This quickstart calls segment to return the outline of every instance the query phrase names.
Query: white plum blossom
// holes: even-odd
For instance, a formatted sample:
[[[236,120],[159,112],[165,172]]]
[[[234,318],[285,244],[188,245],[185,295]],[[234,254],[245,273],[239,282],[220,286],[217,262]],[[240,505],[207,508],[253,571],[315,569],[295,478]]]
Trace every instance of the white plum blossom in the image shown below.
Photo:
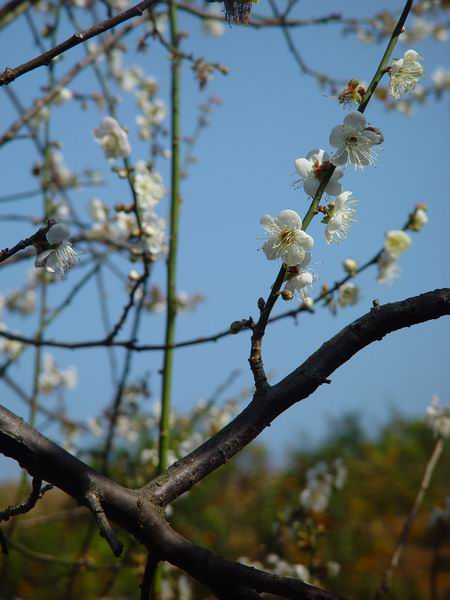
[[[414,211],[410,216],[408,225],[408,229],[418,232],[428,223],[428,216],[427,214],[428,206],[424,204],[419,204],[421,205],[417,205]]]
[[[139,209],[144,212],[148,210],[152,211],[156,204],[163,198],[166,193],[166,190],[160,173],[154,170],[149,170],[145,162],[146,161],[139,161],[136,165],[136,173],[134,177],[134,186],[138,199]]]
[[[416,18],[409,26],[406,30],[401,33],[399,37],[400,42],[407,43],[419,41],[430,35],[433,31],[433,25],[428,21],[422,18]]]
[[[359,266],[356,260],[352,258],[348,258],[343,261],[342,266],[345,272],[348,274],[352,276],[356,275]]]
[[[154,258],[158,258],[167,252],[166,223],[165,219],[156,215],[155,213],[149,211],[144,215],[143,222],[143,230],[145,237],[143,241],[144,245],[144,250],[150,253]]]
[[[94,130],[94,140],[101,145],[107,159],[110,160],[114,160],[118,158],[127,158],[131,152],[131,148],[126,131],[120,126],[117,120],[109,116],[103,117],[103,119],[99,127]]]
[[[363,168],[374,163],[376,159],[372,146],[383,143],[383,136],[379,130],[367,126],[366,118],[359,111],[354,111],[344,118],[343,124],[337,126],[332,129],[329,140],[331,145],[336,148],[336,152],[331,158],[332,163],[337,166],[343,166],[347,164],[351,164],[358,168]]]
[[[76,367],[69,367],[65,369],[60,369],[57,364],[53,355],[46,353],[43,358],[43,368],[39,378],[39,388],[42,393],[46,394],[50,394],[59,388],[73,389],[77,386],[78,378]]]
[[[427,408],[427,418],[435,436],[436,437],[448,438],[450,435],[450,406],[441,407],[439,404],[439,399],[437,395],[433,395],[430,405]]]
[[[355,283],[351,282],[347,282],[339,287],[339,293],[338,302],[341,307],[351,306],[356,305],[359,299],[360,293],[359,287]]]
[[[260,223],[269,235],[269,239],[265,241],[262,248],[266,256],[270,260],[275,260],[279,258],[289,267],[296,266],[304,261],[306,253],[312,249],[314,242],[312,237],[302,230],[302,220],[296,212],[288,209],[283,211],[275,218],[268,214],[261,216]]]
[[[347,237],[351,226],[355,219],[353,218],[356,213],[354,206],[358,203],[351,191],[346,191],[339,194],[335,199],[334,203],[330,203],[328,210],[328,214],[329,216],[327,225],[325,229],[325,237],[327,242],[330,243],[334,241],[336,242]]]
[[[293,293],[298,292],[305,301],[308,297],[308,290],[313,283],[315,279],[314,274],[310,271],[306,270],[304,271],[300,271],[300,273],[290,278],[287,282],[284,289],[289,291]]]
[[[392,257],[397,258],[406,250],[411,246],[412,240],[408,234],[401,230],[391,230],[385,234],[384,248]]]
[[[444,90],[450,88],[450,70],[440,66],[436,68],[436,70],[432,73],[431,78],[433,82],[434,90],[439,94]]]
[[[399,266],[398,266],[396,258],[389,253],[385,251],[381,255],[377,262],[378,269],[377,282],[381,284],[385,284],[389,285],[393,283],[399,276],[401,271]]]
[[[307,195],[313,197],[319,188],[322,179],[330,165],[330,158],[327,152],[322,149],[314,149],[307,154],[306,158],[300,158],[295,161],[295,167],[297,172],[301,178],[301,183]],[[344,171],[343,167],[336,167],[324,191],[332,196],[336,196],[342,192],[342,186],[338,181],[343,175]]]
[[[292,293],[292,298],[296,292],[305,301],[308,297],[308,292],[313,282],[317,279],[317,275],[308,269],[307,268],[311,260],[311,253],[307,252],[303,261],[299,264],[289,270],[287,275],[289,278],[285,285],[284,290]]]
[[[61,105],[64,104],[69,101],[73,98],[73,93],[69,88],[63,87],[58,90],[58,91],[56,95],[53,99],[53,103],[57,105]]]
[[[220,20],[216,18],[207,18],[203,20],[202,30],[213,37],[219,37],[223,36],[225,32],[225,28],[223,20],[224,19]],[[212,2],[207,8],[207,13],[213,17],[219,17],[223,16],[222,13],[221,2]]]
[[[333,489],[342,489],[347,477],[347,471],[341,458],[336,458],[330,466],[323,462],[320,462],[306,472],[306,479],[307,483],[300,495],[300,504],[307,510],[314,512],[323,512],[327,507],[329,503]]]
[[[9,357],[14,359],[18,357],[22,352],[25,347],[23,343],[16,340],[11,340],[7,338],[0,338],[0,353],[4,353]],[[8,328],[6,324],[0,321],[0,331],[8,331]]]
[[[60,279],[64,278],[66,272],[71,269],[77,259],[77,255],[68,239],[70,235],[69,229],[62,223],[56,223],[46,232],[46,238],[50,248],[43,251],[37,256],[34,264],[36,268],[44,267],[46,271],[53,273]]]
[[[424,68],[420,62],[424,59],[411,49],[406,51],[401,59],[393,60],[393,62],[389,74],[390,76],[389,91],[392,96],[397,99],[414,88],[417,82],[424,75]]]

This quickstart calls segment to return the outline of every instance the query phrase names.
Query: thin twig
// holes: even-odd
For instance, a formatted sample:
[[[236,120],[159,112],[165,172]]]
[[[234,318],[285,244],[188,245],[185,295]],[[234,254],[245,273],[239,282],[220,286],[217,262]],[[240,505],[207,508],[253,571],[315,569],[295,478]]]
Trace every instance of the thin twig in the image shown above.
[[[441,455],[444,447],[444,439],[440,435],[436,442],[429,460],[426,466],[419,490],[412,507],[404,522],[402,530],[389,564],[384,574],[381,582],[375,594],[375,600],[381,600],[388,591],[392,581],[394,571],[398,565],[408,540],[409,534],[413,524],[430,484],[433,473]]]
[[[123,544],[117,539],[103,509],[99,498],[95,492],[88,492],[85,498],[86,504],[93,515],[100,532],[101,537],[105,539],[111,548],[114,556],[119,557],[121,556],[123,548]]]
[[[150,597],[153,585],[154,578],[158,563],[158,561],[153,553],[148,555],[147,559],[144,573],[142,581],[140,585],[141,592],[140,593],[140,600],[150,600]]]
[[[142,17],[129,24],[119,31],[109,35],[105,40],[103,44],[93,51],[81,61],[72,67],[52,88],[47,94],[35,102],[33,106],[29,109],[14,123],[10,127],[0,138],[0,146],[13,139],[22,126],[29,122],[39,111],[56,97],[62,88],[69,84],[84,68],[99,58],[105,52],[114,47],[118,40],[143,23]]]
[[[26,513],[32,510],[38,501],[48,490],[52,489],[53,485],[47,485],[42,488],[42,480],[37,478],[33,478],[32,483],[32,489],[28,498],[22,503],[9,506],[1,511],[0,512],[0,521],[8,521],[13,516]]]

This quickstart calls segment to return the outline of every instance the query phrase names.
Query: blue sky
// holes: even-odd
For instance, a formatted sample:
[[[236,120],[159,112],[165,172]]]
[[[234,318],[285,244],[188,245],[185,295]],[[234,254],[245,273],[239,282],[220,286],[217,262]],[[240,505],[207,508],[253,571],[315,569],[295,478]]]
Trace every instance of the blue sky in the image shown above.
[[[176,339],[181,340],[217,332],[235,320],[256,314],[256,300],[267,294],[279,267],[257,251],[262,243],[259,216],[289,208],[304,214],[309,204],[303,190],[292,190],[294,160],[316,147],[328,148],[329,131],[345,117],[341,107],[318,87],[314,80],[302,75],[288,52],[281,31],[230,27],[221,39],[206,37],[195,19],[181,14],[180,28],[190,32],[184,50],[229,66],[229,76],[216,75],[205,91],[201,92],[188,65],[183,68],[182,119],[184,136],[194,131],[198,105],[211,95],[221,96],[224,104],[216,109],[195,150],[198,160],[183,183],[178,288],[206,295],[206,301],[193,314],[179,316]],[[412,119],[385,109],[380,102],[372,102],[365,113],[371,124],[382,129],[386,140],[377,165],[361,173],[346,169],[344,184],[359,200],[357,220],[348,239],[335,246],[324,243],[323,226],[316,218],[309,230],[316,240],[312,265],[320,278],[314,289],[342,277],[341,261],[350,256],[363,263],[381,247],[385,230],[401,228],[413,206],[421,201],[429,204],[429,225],[413,238],[413,245],[401,258],[402,277],[389,288],[376,283],[373,269],[357,278],[363,294],[358,306],[340,310],[336,318],[320,307],[314,315],[302,315],[296,325],[288,319],[269,327],[264,343],[264,361],[275,382],[282,378],[346,324],[369,310],[375,297],[385,304],[449,284],[449,270],[448,133],[448,99],[419,106]],[[332,376],[332,385],[320,388],[315,395],[281,416],[261,437],[280,461],[287,449],[321,438],[331,419],[350,411],[359,411],[369,431],[374,432],[394,410],[420,418],[434,392],[449,403],[448,350],[449,320],[443,319],[398,332],[366,349]],[[227,395],[235,395],[252,383],[247,364],[250,340],[245,333],[208,345],[178,350],[175,359],[174,407],[182,413],[210,393],[236,368],[242,374]],[[306,63],[337,78],[370,80],[385,48],[381,45],[362,45],[352,36],[342,37],[340,25],[292,30]],[[88,167],[102,169],[110,185],[94,192],[110,205],[128,200],[126,187],[113,176],[91,134],[105,114],[92,106],[86,113],[73,103],[56,109],[51,137],[63,141],[65,161],[75,171]],[[111,399],[112,389],[104,350],[58,351],[53,352],[61,367],[77,364],[80,378],[78,387],[67,395],[70,416],[80,419],[96,415]],[[50,327],[47,337],[63,340],[99,339],[103,334],[94,284],[85,288],[73,306]],[[37,188],[29,170],[37,157],[29,141],[18,141],[2,147],[2,195]],[[6,29],[0,38],[1,67],[16,65],[37,54],[24,22]],[[151,40],[148,54],[129,57],[159,81],[161,98],[169,98],[166,54]],[[351,17],[366,14],[361,2],[301,2],[296,17],[341,12]],[[151,402],[159,397],[161,353],[146,353],[135,357],[133,375],[150,374]],[[412,45],[425,58],[426,82],[436,66],[446,66],[449,44],[426,40]],[[129,128],[134,161],[146,158],[147,147],[137,141],[134,103],[125,97],[119,109],[120,122]],[[44,68],[18,79],[13,86],[27,107],[47,80]],[[0,294],[23,285],[30,263],[0,268]],[[1,214],[41,215],[43,202],[39,197],[0,205]],[[10,246],[33,232],[28,223],[2,221],[2,246]],[[144,343],[162,342],[164,316],[147,315],[139,339]],[[30,391],[34,350],[28,350],[9,374]],[[84,272],[76,269],[62,283],[50,287],[50,304],[55,307]],[[115,278],[107,281],[112,316],[116,320],[126,299]],[[27,410],[1,382],[2,403],[23,417]],[[34,316],[26,320],[8,319],[9,327],[30,336],[37,329]],[[98,89],[90,71],[77,78],[69,88],[76,92]],[[81,47],[69,51],[56,69],[59,77],[84,54]],[[0,96],[1,132],[15,116],[4,92]],[[74,191],[73,201],[84,218],[93,190]],[[6,477],[17,475],[17,466],[1,458],[0,467]],[[155,265],[155,282],[164,283],[164,262]],[[402,7],[402,2],[378,2],[376,9]],[[393,55],[399,57],[409,46],[399,45]],[[169,164],[160,163],[167,183]],[[161,215],[167,211],[167,198],[160,205]],[[64,35],[71,32],[65,24]]]

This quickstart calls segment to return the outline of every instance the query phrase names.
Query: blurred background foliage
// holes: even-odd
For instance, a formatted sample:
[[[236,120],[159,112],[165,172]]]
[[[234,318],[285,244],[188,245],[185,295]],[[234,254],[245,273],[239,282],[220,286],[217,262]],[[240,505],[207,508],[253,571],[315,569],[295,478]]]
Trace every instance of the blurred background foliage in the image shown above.
[[[186,494],[174,503],[170,520],[178,531],[193,541],[226,556],[266,567],[285,561],[291,565],[305,565],[314,581],[349,598],[368,598],[373,597],[419,488],[423,473],[434,446],[433,434],[424,422],[407,420],[395,414],[375,438],[367,435],[357,415],[350,414],[330,424],[329,433],[320,444],[307,446],[300,440],[284,463],[274,467],[263,444],[254,445],[195,488],[195,493]],[[58,491],[52,490],[46,494],[34,510],[16,521],[13,547],[3,565],[0,580],[4,598],[16,597],[35,600],[107,598],[133,598],[145,564],[145,552],[138,544],[121,536],[126,545],[123,562],[114,563],[107,546],[98,535],[84,559],[96,565],[107,565],[106,571],[71,565],[70,557],[77,557],[90,523],[89,514]],[[449,492],[450,454],[446,446],[395,575],[389,598],[411,600],[450,598],[450,518],[444,509]],[[305,486],[307,470],[334,461],[339,456],[347,473],[342,489],[335,489],[325,510],[308,513],[301,505],[300,495]],[[142,481],[134,478],[139,460],[136,448],[123,447],[116,452],[112,476],[127,486],[141,485]],[[208,593],[190,581],[193,591],[189,593],[174,585],[166,598],[208,598]],[[3,507],[14,500],[15,486],[3,485],[0,489],[0,502]],[[176,582],[178,574],[171,569],[167,576]],[[67,560],[67,564],[56,564],[55,557]],[[448,516],[436,520],[436,514]],[[95,451],[90,459],[95,463]]]

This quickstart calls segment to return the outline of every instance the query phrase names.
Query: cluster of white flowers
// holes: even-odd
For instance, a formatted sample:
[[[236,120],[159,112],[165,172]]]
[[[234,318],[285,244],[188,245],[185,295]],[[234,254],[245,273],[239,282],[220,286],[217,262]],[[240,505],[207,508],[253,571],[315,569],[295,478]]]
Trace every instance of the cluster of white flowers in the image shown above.
[[[338,458],[333,461],[332,465],[320,462],[306,472],[306,486],[302,491],[300,495],[300,504],[307,510],[314,512],[323,512],[327,507],[329,503],[333,489],[342,489],[347,477],[347,471],[343,463],[342,459]]]
[[[46,177],[50,176],[50,185],[59,189],[69,187],[75,187],[79,184],[77,178],[65,163],[63,152],[57,151],[51,151],[48,156],[48,165],[46,169]]]
[[[4,354],[10,358],[14,359],[18,357],[21,353],[24,347],[22,343],[16,340],[11,340],[6,338],[0,337],[0,353]],[[8,328],[6,324],[0,321],[0,331],[8,331]]]
[[[385,283],[390,284],[398,277],[400,270],[397,264],[397,260],[402,253],[410,247],[412,241],[409,235],[405,232],[401,230],[391,230],[385,234],[384,249],[378,261],[378,270],[377,281],[383,284]]]
[[[450,405],[444,407],[440,407],[438,395],[433,395],[430,405],[427,408],[427,419],[429,424],[432,429],[435,437],[449,438],[450,434]]]
[[[43,358],[43,367],[39,377],[39,388],[42,393],[47,394],[52,394],[55,390],[64,388],[70,390],[76,387],[78,381],[77,368],[72,366],[65,369],[61,369],[59,368],[53,355],[46,353]]]
[[[410,25],[405,30],[400,36],[399,38],[402,43],[406,44],[423,40],[427,37],[432,36],[438,41],[443,42],[448,39],[448,28],[442,23],[433,23],[423,18],[419,17],[411,21]]]
[[[431,77],[436,94],[439,94],[446,90],[450,89],[450,70],[443,67],[439,67],[432,73]]]
[[[117,120],[109,116],[105,116],[98,128],[94,129],[94,138],[96,142],[100,144],[108,160],[113,161],[119,158],[127,158],[131,152],[131,147],[129,142],[127,133],[120,125]]]
[[[338,298],[338,302],[341,307],[353,306],[358,302],[360,295],[360,291],[359,286],[352,282],[347,282],[339,287]]]
[[[139,214],[144,236],[140,250],[151,253],[153,259],[157,259],[165,254],[167,250],[166,220],[155,213],[156,206],[164,196],[166,192],[161,176],[157,171],[149,170],[144,161],[140,161],[136,164],[133,184],[136,192]],[[93,221],[89,235],[93,238],[106,238],[120,244],[129,243],[130,250],[133,250],[133,244],[129,238],[135,238],[139,235],[135,214],[126,207],[118,206],[112,218],[109,209],[99,198],[92,198],[89,205],[90,215]]]
[[[159,286],[152,286],[149,290],[144,299],[143,305],[146,310],[156,313],[164,313],[167,306],[166,297]],[[187,313],[195,310],[199,304],[203,302],[205,298],[202,294],[196,293],[190,294],[185,291],[181,290],[176,293],[176,307],[178,313]],[[133,272],[129,274],[129,278],[134,279],[134,274],[132,278],[131,276]]]
[[[12,313],[17,313],[23,316],[28,316],[34,312],[36,305],[36,294],[35,290],[31,288],[28,288],[24,290],[13,290],[5,296],[0,296],[0,310],[5,309]]]
[[[39,252],[35,260],[35,268],[43,267],[47,272],[52,273],[59,279],[63,279],[67,271],[70,270],[77,259],[77,255],[68,239],[70,235],[69,229],[62,223],[57,223],[50,227],[46,234],[46,238],[49,247]]]

